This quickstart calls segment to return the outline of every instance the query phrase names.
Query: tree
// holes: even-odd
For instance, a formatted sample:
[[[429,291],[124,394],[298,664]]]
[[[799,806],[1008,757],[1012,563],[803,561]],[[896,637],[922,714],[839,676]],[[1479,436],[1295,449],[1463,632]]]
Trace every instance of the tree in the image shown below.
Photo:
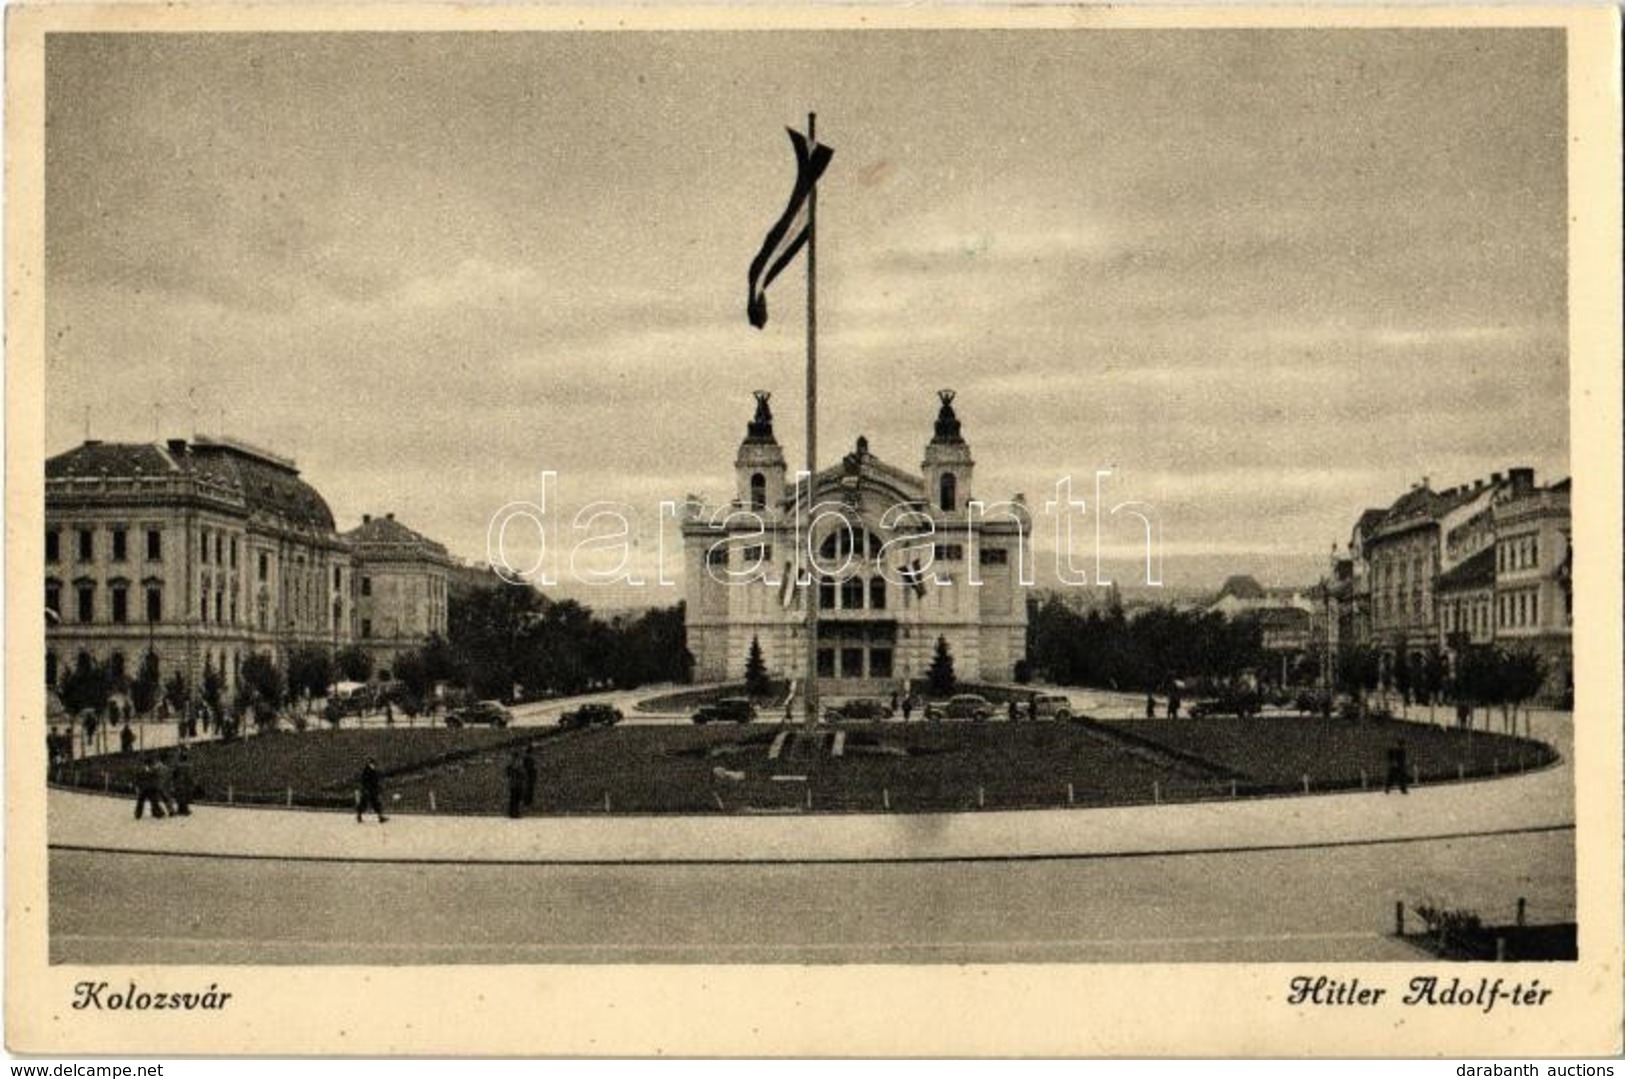
[[[753,697],[765,697],[769,689],[768,672],[759,639],[753,635],[748,654],[744,672],[745,687],[747,695]]]
[[[345,680],[355,682],[365,682],[370,678],[373,671],[373,662],[369,653],[359,645],[352,644],[340,649],[334,656],[334,664],[339,675]]]
[[[144,654],[136,679],[131,684],[132,705],[137,713],[144,714],[151,712],[158,700],[162,690],[157,656],[150,651]]]
[[[164,699],[172,711],[179,712],[185,706],[189,693],[189,687],[187,679],[183,672],[177,671],[164,683]]]
[[[212,665],[212,660],[206,659],[202,679],[202,696],[216,722],[222,718],[222,696],[224,689],[224,680],[222,674]]]
[[[61,679],[61,696],[64,706],[75,714],[88,710],[101,714],[112,691],[113,685],[110,670],[87,653],[80,652],[74,665]]]
[[[255,652],[243,661],[239,676],[239,697],[252,709],[256,725],[265,726],[274,724],[278,709],[286,698],[286,684],[283,673],[268,655]]]
[[[936,644],[932,661],[927,673],[928,692],[933,696],[944,697],[952,694],[957,683],[954,668],[954,662],[945,638],[939,635]]]
[[[1544,686],[1547,674],[1547,665],[1537,654],[1525,649],[1502,656],[1503,708],[1510,706],[1512,710],[1512,730],[1516,732],[1516,714],[1517,708],[1536,696]]]
[[[315,697],[324,695],[334,680],[336,668],[333,656],[329,649],[321,646],[303,645],[290,650],[287,659],[287,691],[289,695]]]

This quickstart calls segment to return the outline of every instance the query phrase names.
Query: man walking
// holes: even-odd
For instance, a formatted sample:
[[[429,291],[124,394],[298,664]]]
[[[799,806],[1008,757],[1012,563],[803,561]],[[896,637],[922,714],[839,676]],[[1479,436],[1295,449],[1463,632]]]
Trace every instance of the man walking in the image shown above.
[[[144,808],[150,805],[153,819],[162,819],[165,815],[160,790],[158,773],[151,758],[144,758],[138,770],[136,777],[137,800],[134,813],[135,820],[142,820]]]
[[[183,746],[176,750],[170,771],[173,788],[174,813],[183,816],[190,815],[189,803],[193,793],[193,778],[190,757],[187,749]]]
[[[381,776],[373,758],[369,756],[358,777],[357,808],[357,822],[361,824],[364,814],[369,808],[375,812],[379,823],[384,823],[387,819],[381,809]]]

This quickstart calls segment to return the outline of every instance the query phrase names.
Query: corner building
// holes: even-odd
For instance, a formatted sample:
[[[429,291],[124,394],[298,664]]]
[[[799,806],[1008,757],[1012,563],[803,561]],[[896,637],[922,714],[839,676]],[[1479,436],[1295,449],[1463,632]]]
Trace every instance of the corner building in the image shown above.
[[[806,678],[806,603],[818,602],[817,674],[823,693],[884,693],[924,679],[939,637],[945,640],[961,681],[1009,681],[1026,652],[1026,597],[1020,585],[1022,561],[1030,558],[1031,517],[1021,498],[978,505],[974,493],[974,460],[953,407],[954,393],[945,389],[918,474],[875,457],[862,436],[838,464],[820,471],[810,485],[792,476],[774,433],[768,393],[757,391],[757,406],[735,460],[735,499],[721,510],[688,503],[682,511],[687,641],[698,681],[741,680],[753,639],[759,643],[771,675],[799,680]]]

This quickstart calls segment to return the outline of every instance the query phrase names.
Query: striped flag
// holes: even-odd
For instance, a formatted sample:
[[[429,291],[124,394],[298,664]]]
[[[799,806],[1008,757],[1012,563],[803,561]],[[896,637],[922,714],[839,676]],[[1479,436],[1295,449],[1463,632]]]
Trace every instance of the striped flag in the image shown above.
[[[923,598],[926,592],[926,586],[918,559],[912,561],[905,567],[902,574],[906,583],[911,587],[916,598]]]
[[[747,312],[750,323],[760,330],[767,323],[766,289],[793,260],[809,238],[810,228],[807,211],[808,199],[834,153],[828,146],[816,145],[809,147],[806,136],[792,129],[787,129],[795,151],[797,162],[797,177],[786,209],[767,235],[760,251],[751,263],[749,273]]]
[[[788,609],[794,605],[796,594],[796,573],[792,562],[786,561],[783,567],[779,598],[782,607]]]

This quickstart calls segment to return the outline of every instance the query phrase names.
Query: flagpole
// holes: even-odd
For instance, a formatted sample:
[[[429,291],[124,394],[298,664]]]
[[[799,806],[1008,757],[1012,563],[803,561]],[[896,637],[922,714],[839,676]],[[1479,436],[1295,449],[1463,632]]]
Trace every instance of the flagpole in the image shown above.
[[[807,257],[807,297],[806,452],[808,481],[806,513],[809,519],[816,499],[817,454],[816,305],[816,232],[818,184],[814,183],[808,196]],[[819,583],[809,535],[802,540],[809,546],[806,554],[813,578],[807,590],[807,659],[804,697],[806,722],[810,726],[818,722],[818,683],[817,679]],[[816,150],[816,113],[808,112],[809,155]]]

